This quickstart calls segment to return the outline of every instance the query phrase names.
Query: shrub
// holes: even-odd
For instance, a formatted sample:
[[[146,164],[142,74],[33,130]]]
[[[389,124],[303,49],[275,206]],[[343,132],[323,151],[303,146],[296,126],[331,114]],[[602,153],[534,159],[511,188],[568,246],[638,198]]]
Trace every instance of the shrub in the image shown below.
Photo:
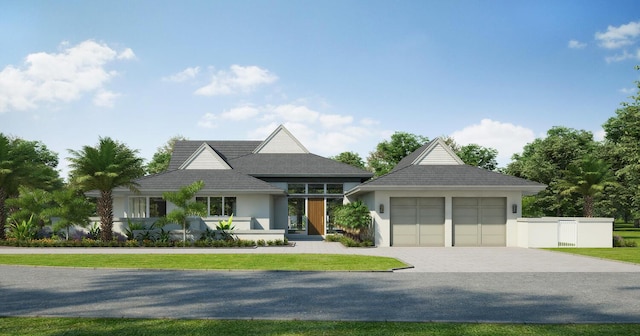
[[[261,239],[257,241],[256,244],[258,246],[266,246],[266,241],[262,239]]]
[[[623,237],[619,236],[614,236],[613,239],[613,246],[616,247],[637,247],[637,245],[636,241],[626,240]]]

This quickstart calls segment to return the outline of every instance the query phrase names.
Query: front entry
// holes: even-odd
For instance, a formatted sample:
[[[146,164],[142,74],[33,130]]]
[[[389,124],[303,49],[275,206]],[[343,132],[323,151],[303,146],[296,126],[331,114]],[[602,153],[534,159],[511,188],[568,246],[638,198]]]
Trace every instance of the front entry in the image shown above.
[[[324,198],[308,198],[308,235],[324,235],[325,229],[325,219]]]

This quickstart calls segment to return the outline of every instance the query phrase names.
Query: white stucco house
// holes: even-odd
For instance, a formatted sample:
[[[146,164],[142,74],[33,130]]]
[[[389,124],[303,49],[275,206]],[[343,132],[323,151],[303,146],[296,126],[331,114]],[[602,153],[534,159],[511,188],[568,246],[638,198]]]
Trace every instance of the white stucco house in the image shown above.
[[[466,165],[456,155],[441,139],[436,138],[406,157],[388,174],[375,178],[370,172],[310,153],[283,125],[262,141],[176,141],[168,171],[137,179],[139,194],[122,187],[114,190],[114,231],[123,231],[128,220],[152,222],[172,210],[173,206],[162,199],[162,192],[175,190],[201,179],[205,185],[195,200],[207,204],[207,216],[192,222],[191,231],[215,228],[215,224],[233,214],[238,236],[244,239],[279,239],[303,236],[323,236],[333,231],[333,209],[340,204],[362,200],[371,211],[376,246],[507,246],[538,247],[556,246],[560,232],[558,219],[547,219],[551,224],[539,225],[521,217],[521,200],[523,195],[534,194],[544,189],[546,185]],[[607,246],[604,239],[599,237],[582,240]],[[590,235],[607,235],[601,231],[588,229]],[[605,241],[611,246],[611,231]],[[555,237],[547,239],[553,230]]]

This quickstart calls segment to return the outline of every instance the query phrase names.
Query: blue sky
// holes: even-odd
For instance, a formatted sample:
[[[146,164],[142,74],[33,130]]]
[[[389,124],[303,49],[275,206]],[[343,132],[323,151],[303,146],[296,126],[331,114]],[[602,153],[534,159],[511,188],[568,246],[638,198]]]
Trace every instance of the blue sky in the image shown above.
[[[591,131],[599,138],[603,137],[601,126],[634,91],[640,74],[632,68],[640,62],[640,1],[344,1],[4,1],[0,4],[0,132],[42,142],[61,156],[61,169],[65,175],[68,150],[96,144],[99,136],[109,136],[138,150],[147,159],[172,136],[181,135],[193,140],[263,139],[282,123],[312,152],[329,157],[350,149],[364,157],[396,130],[432,137],[451,134],[460,144],[476,143],[498,149],[501,167],[527,143],[558,125]]]

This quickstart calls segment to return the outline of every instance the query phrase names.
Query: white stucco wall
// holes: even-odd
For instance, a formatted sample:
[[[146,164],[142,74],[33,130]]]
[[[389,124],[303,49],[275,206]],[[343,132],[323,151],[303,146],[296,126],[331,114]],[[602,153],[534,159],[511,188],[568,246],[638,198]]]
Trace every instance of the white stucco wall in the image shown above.
[[[537,248],[553,248],[558,247],[559,236],[558,221],[577,221],[577,226],[576,247],[589,248],[608,248],[612,247],[613,218],[595,218],[573,217],[544,217],[542,218],[518,218],[518,224],[519,236],[523,237],[519,241],[518,246],[522,247]]]
[[[391,231],[390,222],[390,197],[445,197],[445,247],[451,247],[453,239],[452,212],[452,198],[457,197],[506,197],[507,216],[506,233],[506,246],[518,246],[518,225],[517,220],[521,215],[521,192],[517,191],[439,191],[420,191],[399,190],[395,191],[378,191],[365,194],[358,197],[351,197],[347,202],[351,202],[361,199],[369,208],[375,224],[375,245],[381,247],[386,247],[390,246]],[[512,213],[512,204],[517,204],[517,213]],[[379,208],[382,203],[386,212],[379,214]]]

